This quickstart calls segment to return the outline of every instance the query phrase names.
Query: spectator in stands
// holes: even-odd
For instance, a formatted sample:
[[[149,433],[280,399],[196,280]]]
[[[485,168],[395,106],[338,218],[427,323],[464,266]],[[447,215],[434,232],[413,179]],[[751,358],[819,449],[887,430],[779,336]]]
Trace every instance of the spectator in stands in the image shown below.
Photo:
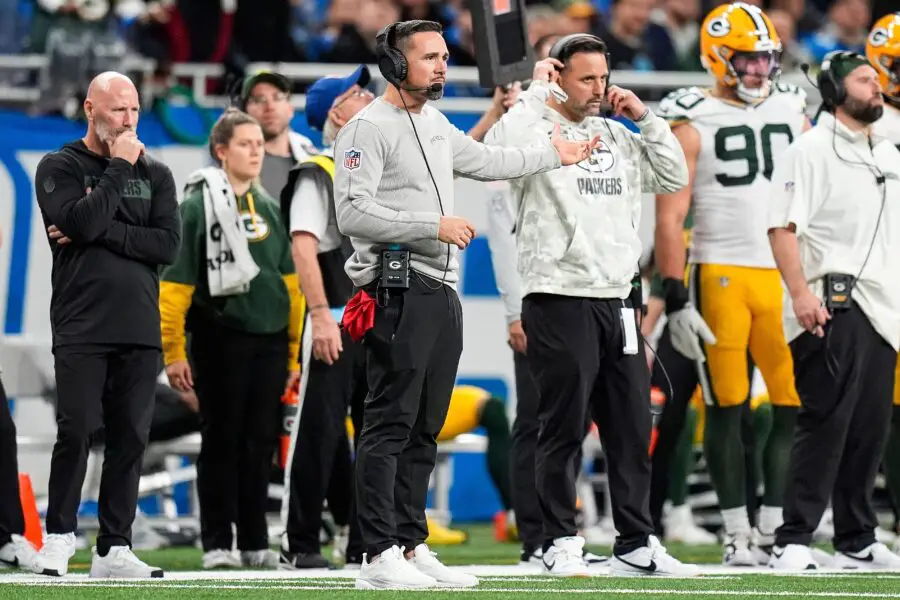
[[[181,207],[183,240],[176,262],[162,272],[159,298],[164,357],[170,385],[182,392],[196,387],[202,425],[202,443],[196,467],[204,567],[278,567],[278,555],[269,549],[266,513],[270,469],[278,439],[282,393],[296,384],[299,337],[304,305],[291,257],[290,244],[277,203],[257,184],[263,160],[263,131],[256,119],[231,107],[219,118],[210,135],[210,152],[221,168],[207,167],[190,176]],[[191,354],[196,380],[186,357],[185,331],[191,332]],[[239,557],[232,552],[232,525],[236,525]]]
[[[819,10],[814,3],[807,2],[806,0],[771,0],[768,14],[775,10],[780,10],[785,12],[789,15],[796,32],[805,33],[817,30],[821,25],[824,20],[824,16]]]
[[[233,45],[238,60],[250,62],[302,62],[306,60],[301,48],[294,44],[290,34],[290,7],[289,0],[255,0],[249,1],[237,2],[237,11],[235,17]]]
[[[344,25],[334,42],[333,47],[323,58],[328,62],[373,64],[378,62],[375,52],[375,36],[384,27],[393,22],[400,20],[401,9],[395,0],[363,0],[360,5],[356,21],[353,25]]]
[[[310,61],[326,60],[333,47],[336,40],[345,26],[353,27],[356,22],[361,0],[332,0],[328,5],[326,12],[324,28],[315,35],[311,36],[306,46],[306,53]]]
[[[782,72],[787,74],[799,71],[801,63],[812,63],[813,59],[806,47],[797,41],[795,28],[796,24],[791,14],[784,10],[775,9],[767,12],[783,45],[783,50],[781,58]]]
[[[401,7],[401,20],[405,21],[417,19],[431,21],[440,23],[446,29],[451,27],[456,17],[455,11],[446,3],[433,0],[398,0]]]
[[[868,27],[871,19],[871,10],[866,0],[834,0],[828,11],[828,18],[824,25],[816,32],[805,36],[801,40],[816,62],[821,62],[825,55],[832,51],[839,50],[847,50],[858,53],[864,53]]]
[[[238,106],[257,120],[261,125],[265,140],[265,154],[260,175],[262,186],[270,196],[277,199],[288,179],[288,174],[292,167],[300,161],[317,152],[316,148],[308,138],[293,131],[289,126],[294,115],[294,109],[291,103],[291,83],[286,77],[273,72],[261,72],[246,78],[242,86]]]
[[[699,60],[699,34],[700,0],[664,0],[651,14],[651,21],[665,30],[675,50],[679,70],[690,71],[699,71],[704,70]]]
[[[228,57],[232,43],[235,15],[235,3],[231,0],[162,0],[148,2],[145,12],[141,13],[129,29],[129,37],[136,50],[146,56],[165,63],[202,62],[221,63]]]
[[[539,39],[552,34],[564,34],[564,27],[561,22],[561,16],[549,6],[542,4],[538,4],[533,6],[529,6],[527,10],[526,19],[529,43],[534,45]]]
[[[589,33],[597,29],[599,25],[599,16],[596,7],[590,1],[584,0],[575,0],[564,2],[565,6],[562,11],[566,21],[566,33]]]
[[[678,68],[675,49],[669,36],[664,28],[649,21],[654,0],[613,0],[610,23],[600,31],[599,36],[607,43],[611,63],[610,70],[635,70],[639,71],[662,70],[674,70]]]

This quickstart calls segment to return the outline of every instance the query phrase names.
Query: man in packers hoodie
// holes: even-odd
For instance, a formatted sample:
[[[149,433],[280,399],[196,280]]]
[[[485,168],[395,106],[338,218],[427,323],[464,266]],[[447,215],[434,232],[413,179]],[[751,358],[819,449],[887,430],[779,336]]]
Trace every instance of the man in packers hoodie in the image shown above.
[[[75,549],[76,518],[92,435],[103,425],[106,433],[105,454],[98,503],[100,529],[90,571],[92,577],[162,577],[162,571],[142,563],[131,551],[130,529],[135,515],[142,458],[148,439],[161,354],[158,268],[173,261],[179,248],[181,230],[174,180],[168,167],[146,155],[136,133],[139,110],[138,93],[130,80],[117,72],[99,74],[91,84],[83,107],[89,123],[85,137],[45,156],[38,166],[35,178],[38,203],[49,235],[53,258],[50,314],[58,394],[57,417],[58,432],[51,463],[46,528],[48,536],[32,567],[39,574],[64,576]]]
[[[651,428],[649,377],[630,296],[641,247],[638,231],[642,193],[679,190],[689,182],[685,156],[665,121],[651,113],[632,92],[608,84],[608,56],[605,44],[593,35],[577,34],[557,40],[546,59],[536,64],[533,83],[488,135],[485,143],[519,147],[544,137],[557,125],[567,139],[584,140],[600,135],[602,139],[589,158],[571,166],[511,181],[517,216],[518,267],[523,289],[522,319],[528,342],[527,362],[539,392],[538,418],[541,426],[535,455],[536,483],[544,524],[543,562],[546,571],[557,576],[588,576],[583,557],[584,538],[578,537],[575,521],[575,457],[583,442],[585,415],[590,414],[597,424],[606,456],[617,538],[610,572],[622,575],[692,575],[696,570],[667,555],[654,536],[649,511],[650,465],[648,454]],[[605,99],[617,114],[633,120],[641,132],[636,136],[619,123],[598,117]]]

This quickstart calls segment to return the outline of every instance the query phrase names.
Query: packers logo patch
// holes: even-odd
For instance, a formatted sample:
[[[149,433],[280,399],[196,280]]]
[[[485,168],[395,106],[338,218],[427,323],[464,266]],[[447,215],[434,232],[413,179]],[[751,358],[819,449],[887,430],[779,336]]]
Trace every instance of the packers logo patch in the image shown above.
[[[351,148],[344,152],[344,156],[343,165],[346,170],[354,170],[360,167],[361,161],[361,151],[355,148]]]

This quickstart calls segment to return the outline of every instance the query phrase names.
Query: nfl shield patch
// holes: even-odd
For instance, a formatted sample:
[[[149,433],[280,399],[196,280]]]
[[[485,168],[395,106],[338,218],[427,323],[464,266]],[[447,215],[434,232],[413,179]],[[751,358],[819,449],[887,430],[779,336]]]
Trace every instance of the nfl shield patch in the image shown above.
[[[351,148],[344,152],[344,158],[343,165],[346,170],[353,170],[359,168],[361,161],[361,151],[355,148]]]

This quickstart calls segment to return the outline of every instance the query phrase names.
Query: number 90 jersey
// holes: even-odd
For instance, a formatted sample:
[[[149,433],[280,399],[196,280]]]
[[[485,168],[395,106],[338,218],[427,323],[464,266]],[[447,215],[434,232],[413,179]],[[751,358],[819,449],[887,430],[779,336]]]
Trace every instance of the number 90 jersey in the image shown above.
[[[713,97],[709,90],[695,87],[678,90],[665,97],[659,105],[658,114],[669,121],[672,127],[688,123],[700,133],[700,146],[692,192],[692,202],[694,217],[693,242],[690,257],[692,263],[774,268],[775,264],[767,236],[767,218],[769,195],[769,182],[775,163],[792,141],[801,135],[806,121],[806,93],[797,87],[778,83],[766,99],[754,105]]]

